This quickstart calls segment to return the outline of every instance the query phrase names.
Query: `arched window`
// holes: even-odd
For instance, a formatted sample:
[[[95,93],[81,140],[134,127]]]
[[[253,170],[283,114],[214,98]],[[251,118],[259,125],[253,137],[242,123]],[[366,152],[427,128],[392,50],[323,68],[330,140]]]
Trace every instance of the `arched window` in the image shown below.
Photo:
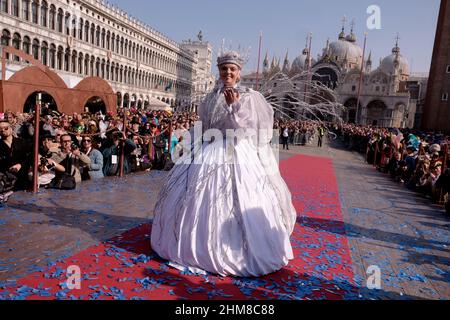
[[[32,18],[32,22],[36,24],[38,24],[38,11],[39,5],[37,0],[33,0],[32,3],[31,8]]]
[[[98,78],[100,75],[100,59],[98,58],[96,59],[95,68],[95,74]]]
[[[3,12],[8,13],[9,1],[7,0],[0,0],[0,10]]]
[[[1,43],[1,45],[5,46],[9,46],[10,45],[10,41],[11,37],[10,32],[8,30],[4,29],[2,32]]]
[[[65,33],[66,35],[70,35],[70,26],[71,28],[70,19],[70,14],[68,13],[66,13],[64,22],[65,28]]]
[[[30,54],[30,50],[31,42],[29,37],[27,36],[25,36],[23,42],[23,50],[26,54]]]
[[[91,44],[94,44],[95,42],[95,25],[93,24],[91,24],[90,35],[90,40]]]
[[[90,73],[89,73],[92,77],[94,74],[94,69],[95,59],[92,55],[90,62]]]
[[[22,19],[29,21],[30,20],[29,7],[30,0],[22,0]]]
[[[78,55],[76,51],[74,51],[72,52],[71,71],[72,73],[76,73],[77,71],[77,59]]]
[[[115,64],[116,63],[112,62],[110,68],[110,79],[111,81],[115,81]],[[109,65],[109,60],[108,63]]]
[[[89,55],[85,55],[84,66],[84,73],[86,76],[89,75],[89,66],[90,60]]]
[[[63,68],[63,58],[64,52],[62,47],[60,46],[58,47],[57,58],[57,68],[58,70],[62,70]]]
[[[115,35],[116,34],[112,33],[111,40],[111,45],[110,49],[113,53],[115,50]]]
[[[19,17],[19,0],[12,0],[11,3],[11,7],[12,11],[11,14],[16,17]]]
[[[83,36],[84,22],[82,18],[80,18],[78,32],[78,38],[79,40],[83,40]]]
[[[106,37],[106,49],[109,50],[110,50],[110,42],[111,44],[110,39],[110,33],[108,30]]]
[[[41,60],[44,65],[47,65],[48,61],[48,46],[47,42],[43,42],[42,44],[41,51]]]
[[[85,24],[84,36],[84,40],[87,42],[89,42],[89,34],[90,26],[89,21],[86,21]]]
[[[78,60],[78,74],[82,75],[83,73],[83,54],[81,53],[79,53]]]
[[[70,49],[66,49],[64,56],[64,70],[68,72],[69,72],[70,69],[69,68],[71,60],[70,58],[71,54],[70,53]]]
[[[56,9],[54,5],[52,5],[50,6],[49,21],[49,25],[50,29],[55,30],[56,11]]]
[[[101,68],[100,72],[101,70],[100,76],[101,78],[105,78],[105,61],[103,58],[101,64]]]
[[[53,44],[51,44],[50,49],[50,63],[49,63],[51,68],[55,69],[56,63],[56,46]]]
[[[46,27],[47,27],[47,23],[48,9],[48,5],[46,1],[43,1],[41,7],[41,26]]]
[[[72,19],[72,26],[71,24],[72,32],[72,36],[75,40],[77,36],[77,26],[76,19],[74,16]]]
[[[105,29],[102,29],[101,38],[101,47],[104,48],[105,48],[105,42],[106,34]]]
[[[33,58],[37,60],[38,58],[39,60],[39,50],[40,46],[39,44],[39,40],[35,39],[33,41],[32,50],[32,54]]]
[[[21,37],[20,34],[16,33],[15,33],[13,37],[13,39],[12,44],[15,49],[20,50],[21,41]],[[20,58],[17,56],[15,56],[14,59],[16,61],[20,61]]]
[[[111,66],[109,61],[107,61],[106,66],[106,80],[114,80],[112,79],[113,75],[111,73]]]
[[[100,46],[100,28],[101,27],[97,26],[96,31],[96,40],[95,44],[98,46]]]
[[[120,44],[120,54],[123,55],[124,53],[124,39],[122,36]]]
[[[63,18],[64,16],[63,11],[62,9],[58,9],[57,20],[57,31],[61,33],[63,33]]]

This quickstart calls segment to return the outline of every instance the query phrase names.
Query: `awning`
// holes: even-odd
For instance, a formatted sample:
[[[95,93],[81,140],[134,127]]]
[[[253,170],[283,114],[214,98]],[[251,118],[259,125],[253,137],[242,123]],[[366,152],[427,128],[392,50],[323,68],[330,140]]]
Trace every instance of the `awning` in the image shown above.
[[[155,98],[151,97],[149,97],[148,104],[146,107],[147,108],[150,110],[159,111],[172,111],[172,107],[168,104],[161,101]]]

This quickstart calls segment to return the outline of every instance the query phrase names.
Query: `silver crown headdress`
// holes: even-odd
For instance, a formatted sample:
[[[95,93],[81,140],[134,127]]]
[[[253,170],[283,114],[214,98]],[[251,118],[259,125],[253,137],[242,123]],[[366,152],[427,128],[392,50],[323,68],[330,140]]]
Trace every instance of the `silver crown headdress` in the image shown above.
[[[237,65],[240,69],[242,69],[249,59],[249,56],[250,48],[244,50],[239,46],[237,50],[234,50],[230,48],[225,48],[225,40],[223,40],[222,47],[218,54],[217,63],[218,66],[225,64],[230,63]]]

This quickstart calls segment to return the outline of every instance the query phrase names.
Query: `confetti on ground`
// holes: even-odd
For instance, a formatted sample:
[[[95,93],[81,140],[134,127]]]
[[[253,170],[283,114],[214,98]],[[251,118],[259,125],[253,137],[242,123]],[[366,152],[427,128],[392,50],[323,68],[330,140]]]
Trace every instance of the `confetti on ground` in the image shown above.
[[[29,274],[18,280],[0,282],[0,299],[75,300],[125,300],[202,300],[206,299],[221,300],[260,300],[373,299],[377,298],[377,292],[360,289],[366,280],[353,273],[351,253],[348,236],[358,235],[358,230],[347,230],[341,210],[340,197],[331,159],[305,156],[297,156],[281,162],[281,172],[292,194],[294,205],[298,213],[297,225],[291,239],[294,250],[295,258],[288,266],[276,273],[261,278],[246,278],[220,277],[213,275],[195,275],[172,268],[152,251],[150,245],[151,223],[142,224],[114,238],[104,241],[73,254],[69,253],[55,261],[45,259],[52,256],[52,252],[44,252],[42,259],[47,265],[43,268],[37,267],[29,268]],[[79,266],[81,273],[81,289],[69,289],[75,282],[68,282],[67,268],[74,265]],[[427,281],[424,277],[412,269],[399,274],[406,280],[421,282]],[[89,219],[96,211],[85,210],[83,219]],[[436,274],[447,275],[446,271],[436,268]],[[0,265],[0,271],[9,269],[9,265]],[[354,210],[354,214],[362,215],[362,210]]]

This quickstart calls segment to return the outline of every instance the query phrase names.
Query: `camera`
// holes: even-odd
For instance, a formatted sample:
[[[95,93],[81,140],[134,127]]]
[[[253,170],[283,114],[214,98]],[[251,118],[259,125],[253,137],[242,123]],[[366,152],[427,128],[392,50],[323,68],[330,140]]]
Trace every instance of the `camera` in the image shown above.
[[[78,150],[79,148],[80,147],[76,144],[74,143],[71,144],[71,149],[74,150]]]
[[[44,167],[48,170],[50,170],[54,168],[55,166],[54,164],[50,164],[48,160],[49,160],[49,158],[43,157],[42,157],[40,161],[40,166],[42,167]]]

